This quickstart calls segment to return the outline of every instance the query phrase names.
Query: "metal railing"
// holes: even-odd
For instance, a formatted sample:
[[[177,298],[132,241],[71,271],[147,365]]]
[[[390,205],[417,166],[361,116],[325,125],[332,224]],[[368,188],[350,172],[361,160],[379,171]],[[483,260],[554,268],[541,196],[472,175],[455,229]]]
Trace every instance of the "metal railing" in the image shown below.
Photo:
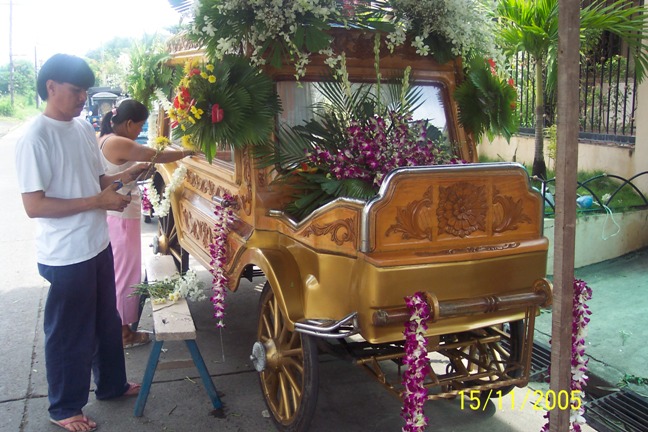
[[[629,48],[620,41],[619,37],[606,31],[601,36],[598,42],[588,50],[588,54],[581,57],[579,111],[580,138],[586,140],[612,142],[631,145],[635,143],[636,124],[635,117],[637,106],[637,80],[632,62],[628,60],[631,56]],[[511,63],[512,74],[518,93],[518,102],[521,134],[533,134],[535,125],[535,64],[527,53],[520,53]],[[545,111],[543,128],[548,127],[555,123],[556,108],[555,95],[544,91]],[[614,0],[606,0],[610,5]]]
[[[609,174],[602,174],[594,176],[584,181],[577,181],[577,191],[583,191],[579,195],[577,201],[577,213],[603,213],[613,211],[618,211],[644,209],[648,208],[648,199],[644,193],[632,182],[638,178],[644,176],[648,176],[648,170],[635,175],[628,180],[620,176]],[[544,213],[545,217],[554,217],[556,210],[552,189],[555,190],[555,178],[545,180],[534,176],[532,179],[533,183],[538,185],[537,188],[542,194],[544,202]],[[600,196],[597,192],[599,189],[595,187],[595,182],[601,180],[614,179],[616,187]],[[624,189],[632,189],[632,202],[628,203],[624,203],[618,198],[620,193]]]

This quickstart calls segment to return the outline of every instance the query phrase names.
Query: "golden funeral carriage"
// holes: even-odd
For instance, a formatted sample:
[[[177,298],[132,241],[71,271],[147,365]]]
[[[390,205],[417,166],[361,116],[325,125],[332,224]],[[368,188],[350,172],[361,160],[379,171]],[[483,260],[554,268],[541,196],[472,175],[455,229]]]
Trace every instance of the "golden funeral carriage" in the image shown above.
[[[435,359],[424,380],[428,400],[457,397],[475,390],[488,397],[500,396],[528,382],[535,318],[539,308],[550,304],[552,292],[545,278],[548,241],[543,235],[542,197],[531,188],[525,168],[513,163],[478,163],[473,136],[460,125],[457,104],[453,95],[464,76],[460,59],[455,58],[442,64],[402,47],[391,53],[384,45],[376,48],[373,32],[333,29],[333,52],[344,52],[346,72],[351,83],[377,83],[377,69],[382,77],[397,76],[410,66],[409,80],[422,97],[417,113],[422,113],[442,134],[455,156],[467,163],[400,167],[387,173],[374,197],[367,200],[345,197],[335,198],[297,217],[287,209],[303,176],[285,176],[282,183],[276,177],[291,167],[281,162],[281,140],[271,140],[276,164],[261,163],[253,145],[227,147],[222,142],[206,152],[176,163],[159,165],[153,181],[160,196],[180,164],[187,170],[183,183],[171,193],[171,211],[159,220],[158,252],[173,255],[186,269],[188,253],[208,269],[214,265],[212,249],[215,239],[215,206],[232,210],[234,218],[227,236],[225,271],[229,291],[236,291],[242,278],[265,277],[266,281],[259,305],[256,343],[250,347],[265,401],[278,430],[307,430],[318,397],[318,353],[324,351],[353,358],[356,364],[368,370],[387,389],[402,398],[404,389],[401,383],[405,353],[404,324],[411,318],[404,299],[419,293],[431,311],[425,334],[429,359]],[[263,75],[270,78],[283,109],[276,115],[276,125],[295,125],[308,118],[314,102],[322,99],[320,83],[331,79],[325,55],[312,54],[304,75],[296,82],[292,65],[266,66]],[[179,65],[190,59],[211,62],[204,49],[176,51],[170,63]],[[173,137],[168,116],[160,129]]]

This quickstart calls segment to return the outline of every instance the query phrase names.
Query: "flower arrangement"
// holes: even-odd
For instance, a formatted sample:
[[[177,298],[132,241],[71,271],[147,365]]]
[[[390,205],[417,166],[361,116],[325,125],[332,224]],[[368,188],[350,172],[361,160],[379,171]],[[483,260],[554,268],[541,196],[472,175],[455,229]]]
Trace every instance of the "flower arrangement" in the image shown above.
[[[220,328],[224,327],[225,303],[225,298],[227,290],[228,280],[225,270],[225,266],[227,257],[227,239],[231,224],[233,220],[233,212],[232,208],[216,202],[214,210],[216,221],[213,230],[213,242],[210,246],[211,265],[210,272],[212,275],[212,286],[213,294],[211,298],[214,309],[214,317],[217,321],[216,326]],[[233,197],[227,194],[223,196],[224,202],[232,201]]]
[[[584,395],[584,389],[588,380],[587,371],[587,366],[589,359],[585,357],[585,339],[587,335],[587,326],[590,320],[589,315],[592,315],[586,302],[591,299],[592,293],[592,289],[583,281],[579,279],[575,279],[573,283],[572,326],[571,380],[570,391],[580,392],[579,399],[582,399]],[[580,432],[581,430],[581,425],[586,423],[584,416],[584,407],[580,403],[577,409],[572,406],[570,417],[570,430]],[[547,411],[545,417],[548,421],[541,430],[541,432],[549,431],[549,419],[551,411]]]
[[[184,69],[185,74],[178,85],[169,114],[174,137],[182,140],[183,146],[191,146],[199,148],[210,162],[218,149],[265,144],[270,140],[274,127],[275,115],[280,111],[280,104],[271,80],[242,57],[225,56],[216,62],[201,63],[197,60],[191,60],[186,63]]]
[[[177,274],[173,276],[164,278],[164,280],[150,283],[145,283],[134,285],[132,295],[148,295],[153,303],[163,303],[167,301],[175,302],[182,298],[185,298],[194,301],[200,301],[207,298],[203,291],[204,285],[198,278],[197,274],[193,270],[189,270],[183,275]]]
[[[430,317],[430,308],[423,293],[420,292],[405,298],[406,305],[411,318],[405,324],[405,358],[403,363],[409,366],[403,375],[403,406],[401,415],[407,424],[401,430],[405,432],[420,432],[425,430],[428,418],[424,415],[423,407],[427,399],[427,390],[424,386],[424,381],[430,367],[429,360],[427,356],[427,342],[425,335],[427,328],[426,322]]]
[[[322,101],[313,107],[314,118],[304,124],[283,128],[278,135],[282,153],[277,155],[272,149],[263,155],[264,147],[256,151],[260,166],[277,166],[282,164],[286,168],[279,171],[274,181],[292,188],[294,200],[285,206],[285,211],[298,218],[303,218],[317,208],[339,197],[345,197],[368,200],[375,196],[386,174],[396,167],[436,164],[461,163],[453,155],[440,130],[424,121],[414,121],[412,112],[421,104],[422,92],[409,84],[409,70],[405,70],[402,80],[379,82],[374,85],[351,85],[343,72],[335,80],[316,84],[316,88],[322,96]]]

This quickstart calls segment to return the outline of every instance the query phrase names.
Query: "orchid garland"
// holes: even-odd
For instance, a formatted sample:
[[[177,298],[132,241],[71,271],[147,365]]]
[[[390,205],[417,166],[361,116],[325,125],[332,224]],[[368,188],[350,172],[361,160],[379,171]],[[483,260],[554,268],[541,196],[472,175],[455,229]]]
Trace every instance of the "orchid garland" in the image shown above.
[[[148,213],[149,212],[153,209],[152,204],[149,198],[149,194],[147,186],[142,189],[141,198],[141,206],[143,211]]]
[[[403,407],[400,415],[406,420],[406,425],[402,428],[402,432],[419,432],[424,430],[427,424],[427,418],[424,414],[423,407],[427,397],[427,390],[423,384],[430,367],[427,355],[427,342],[425,335],[427,328],[426,322],[430,317],[431,311],[422,291],[404,298],[410,315],[410,320],[405,323],[405,356],[403,363],[409,366],[403,375]]]
[[[180,165],[174,172],[169,183],[164,190],[163,196],[161,199],[155,187],[148,188],[148,198],[154,210],[155,214],[159,217],[164,217],[168,215],[171,205],[170,198],[173,193],[182,183],[186,175],[187,169],[184,165]]]
[[[588,378],[587,373],[587,366],[589,359],[585,357],[585,339],[587,335],[587,325],[590,320],[589,316],[591,312],[586,302],[590,300],[592,295],[592,290],[585,282],[579,279],[575,279],[573,285],[574,294],[572,309],[573,316],[572,327],[571,381],[570,390],[580,392],[579,397],[582,399]],[[572,409],[570,416],[570,431],[581,432],[581,425],[586,423],[584,416],[584,408],[581,403],[578,409]],[[541,430],[541,432],[549,431],[549,419],[551,411],[547,411],[544,417],[548,420]]]
[[[225,297],[228,284],[228,278],[225,272],[225,266],[227,258],[227,240],[234,214],[233,210],[231,207],[216,203],[214,208],[215,222],[213,233],[213,242],[210,246],[211,266],[213,296],[211,298],[214,310],[214,317],[217,320],[216,327],[220,328],[224,327],[224,323]],[[222,198],[226,201],[232,201],[233,197],[228,194],[223,194]]]

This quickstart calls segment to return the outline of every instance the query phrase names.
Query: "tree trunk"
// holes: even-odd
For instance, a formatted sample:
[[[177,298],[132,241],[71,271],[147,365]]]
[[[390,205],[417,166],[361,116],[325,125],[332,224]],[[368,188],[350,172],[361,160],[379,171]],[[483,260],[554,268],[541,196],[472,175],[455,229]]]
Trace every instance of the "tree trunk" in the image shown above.
[[[536,100],[535,111],[535,150],[532,171],[532,175],[537,176],[543,179],[547,178],[544,156],[543,127],[544,129],[544,85],[543,76],[544,62],[542,57],[538,57],[536,61],[535,100]]]

